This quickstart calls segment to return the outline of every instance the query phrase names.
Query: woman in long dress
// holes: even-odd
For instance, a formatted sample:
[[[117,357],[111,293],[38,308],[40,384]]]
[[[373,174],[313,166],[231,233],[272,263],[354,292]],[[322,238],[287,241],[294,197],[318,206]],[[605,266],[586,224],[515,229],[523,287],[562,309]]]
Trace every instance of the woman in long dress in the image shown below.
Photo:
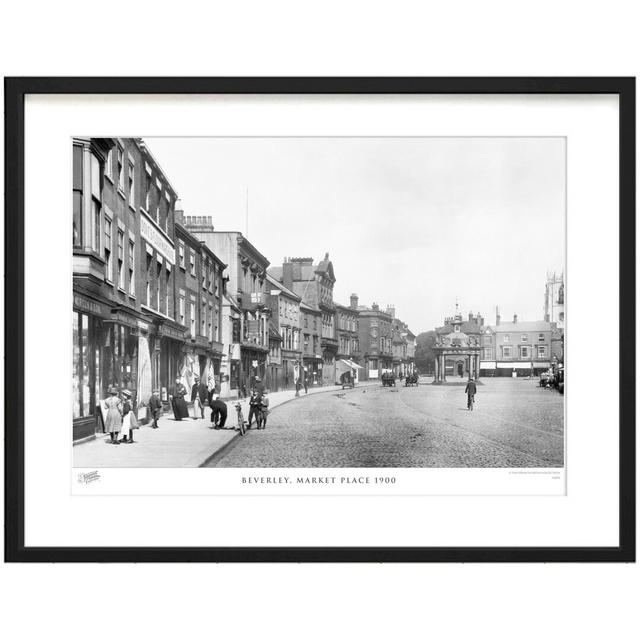
[[[118,396],[118,390],[113,387],[109,389],[110,397],[104,402],[107,408],[107,412],[105,422],[105,430],[110,433],[112,444],[119,444],[118,439],[118,435],[122,427],[122,402]]]
[[[187,406],[184,398],[187,394],[187,389],[181,381],[180,378],[176,378],[172,398],[172,404],[175,420],[179,421],[189,416]]]

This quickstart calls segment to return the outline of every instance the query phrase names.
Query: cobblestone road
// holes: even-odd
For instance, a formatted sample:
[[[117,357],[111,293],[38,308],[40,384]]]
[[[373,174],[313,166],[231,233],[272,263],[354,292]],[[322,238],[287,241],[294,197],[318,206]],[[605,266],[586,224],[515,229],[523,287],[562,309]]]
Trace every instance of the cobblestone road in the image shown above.
[[[375,387],[331,392],[299,398],[272,411],[265,431],[250,430],[244,438],[238,438],[226,455],[211,465],[222,467],[559,467],[563,466],[563,397],[556,392],[539,388],[537,381],[518,379],[487,379],[479,386],[474,411],[467,411],[464,386],[436,386],[423,379],[417,388],[389,388]]]

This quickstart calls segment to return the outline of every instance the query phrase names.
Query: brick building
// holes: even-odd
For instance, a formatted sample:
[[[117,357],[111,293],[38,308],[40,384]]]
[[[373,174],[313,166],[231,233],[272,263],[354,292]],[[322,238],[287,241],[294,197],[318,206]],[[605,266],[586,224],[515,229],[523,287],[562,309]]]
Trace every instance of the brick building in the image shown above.
[[[359,343],[362,354],[362,364],[365,370],[361,371],[364,380],[379,379],[383,372],[393,370],[393,349],[392,345],[393,335],[393,316],[386,312],[380,310],[379,305],[374,302],[370,308],[363,306],[358,306],[359,318]]]
[[[335,329],[335,305],[333,299],[333,288],[336,281],[332,264],[327,253],[322,261],[314,266],[312,258],[289,258],[284,261],[282,267],[272,267],[269,271],[271,276],[301,298],[301,302],[315,312],[319,312],[320,320],[320,345],[322,356],[322,367],[315,366],[311,374],[315,373],[316,380],[321,373],[322,379],[321,384],[335,384],[335,363],[338,350],[338,342]],[[316,313],[310,314],[305,316],[317,322]]]
[[[184,337],[183,329],[175,322],[173,269],[175,261],[174,237],[174,210],[177,194],[144,142],[139,139],[95,138],[74,138],[72,147],[73,163],[73,359],[72,391],[74,440],[91,436],[102,428],[99,402],[106,398],[110,386],[132,390],[135,408],[146,405],[154,384],[158,384],[156,363],[178,352]]]
[[[558,337],[559,331],[555,323],[544,321],[519,321],[517,315],[513,315],[513,321],[503,322],[498,312],[495,325],[486,327],[483,332],[482,345],[481,375],[501,376],[524,375],[536,375],[549,369],[560,348]]]
[[[281,339],[280,346],[280,367],[277,371],[277,377],[274,383],[273,389],[287,389],[294,388],[297,380],[301,374],[302,356],[302,348],[300,336],[300,327],[301,319],[300,308],[301,298],[272,276],[267,273],[267,280],[270,290],[269,303],[272,315],[272,321]]]
[[[176,210],[175,236],[176,240],[176,319],[185,329],[185,339],[180,370],[181,376],[189,388],[192,384],[196,375],[206,384],[220,385],[221,364],[224,351],[221,337],[224,285],[223,275],[226,265],[205,243],[186,230],[183,224],[184,216],[182,210]]]
[[[268,301],[267,268],[270,262],[239,231],[215,231],[211,216],[184,216],[184,227],[203,243],[227,265],[227,297],[223,304],[222,321],[223,329],[222,336],[230,341],[224,343],[225,356],[221,360],[221,396],[226,397],[237,397],[249,393],[254,386],[256,377],[265,378],[267,371],[267,357],[270,351],[269,324],[270,311]]]

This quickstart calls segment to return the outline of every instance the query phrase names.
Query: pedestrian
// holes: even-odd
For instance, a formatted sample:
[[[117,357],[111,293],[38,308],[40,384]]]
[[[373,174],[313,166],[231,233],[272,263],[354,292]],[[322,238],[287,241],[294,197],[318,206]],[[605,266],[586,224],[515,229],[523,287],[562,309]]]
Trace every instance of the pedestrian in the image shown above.
[[[249,401],[250,411],[249,409],[248,424],[249,429],[252,423],[253,418],[261,407],[263,392],[260,392],[255,388]]]
[[[303,376],[302,378],[304,389],[305,394],[309,393],[308,392],[308,369],[304,366],[303,372]]]
[[[474,398],[477,390],[475,381],[471,378],[469,378],[468,382],[465,388],[465,392],[467,395],[467,406],[468,410],[473,410]]]
[[[118,440],[118,436],[122,426],[122,402],[118,396],[118,388],[111,386],[108,391],[110,397],[106,399],[105,404],[107,408],[107,411],[105,423],[105,430],[109,432],[111,437],[110,444],[119,444]]]
[[[176,377],[175,383],[171,400],[174,413],[174,417],[176,421],[180,421],[184,418],[188,418],[189,415],[186,403],[184,398],[187,394],[187,390],[179,377]]]
[[[154,389],[150,398],[149,403],[149,408],[151,415],[153,419],[153,429],[158,429],[158,420],[162,414],[162,403],[159,396],[159,389]]]
[[[267,418],[269,411],[269,399],[266,390],[262,397],[261,406],[262,406],[263,420],[262,429],[266,429]]]
[[[215,387],[209,395],[209,405],[211,408],[211,421],[212,425],[211,428],[216,429],[224,429],[225,427],[227,416],[227,406],[225,402],[221,400],[215,392]]]
[[[205,414],[205,405],[207,401],[207,397],[208,393],[206,385],[202,382],[198,376],[196,376],[195,381],[192,387],[191,400],[193,402],[194,420],[198,418],[198,413],[200,413],[200,417],[204,420]]]
[[[123,391],[122,419],[121,442],[134,443],[133,434],[133,430],[137,425],[134,414],[132,410],[132,393],[128,390]]]
[[[300,378],[298,378],[295,382],[295,397],[299,397],[301,385]]]

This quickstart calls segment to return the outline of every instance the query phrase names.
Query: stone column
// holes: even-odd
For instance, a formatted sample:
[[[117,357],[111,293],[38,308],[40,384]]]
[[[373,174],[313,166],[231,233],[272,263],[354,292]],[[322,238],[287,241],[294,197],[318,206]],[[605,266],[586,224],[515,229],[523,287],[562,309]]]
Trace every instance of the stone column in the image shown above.
[[[446,383],[446,369],[445,365],[446,357],[443,353],[441,359],[441,368],[442,374],[441,372],[442,381]]]
[[[480,364],[480,356],[478,353],[475,357],[476,362],[475,375],[475,380],[478,380],[479,378]]]
[[[434,366],[435,364],[434,375],[435,373],[434,381],[437,382],[439,381],[439,368],[438,364],[439,360],[439,356],[438,355],[435,357],[435,361]]]

